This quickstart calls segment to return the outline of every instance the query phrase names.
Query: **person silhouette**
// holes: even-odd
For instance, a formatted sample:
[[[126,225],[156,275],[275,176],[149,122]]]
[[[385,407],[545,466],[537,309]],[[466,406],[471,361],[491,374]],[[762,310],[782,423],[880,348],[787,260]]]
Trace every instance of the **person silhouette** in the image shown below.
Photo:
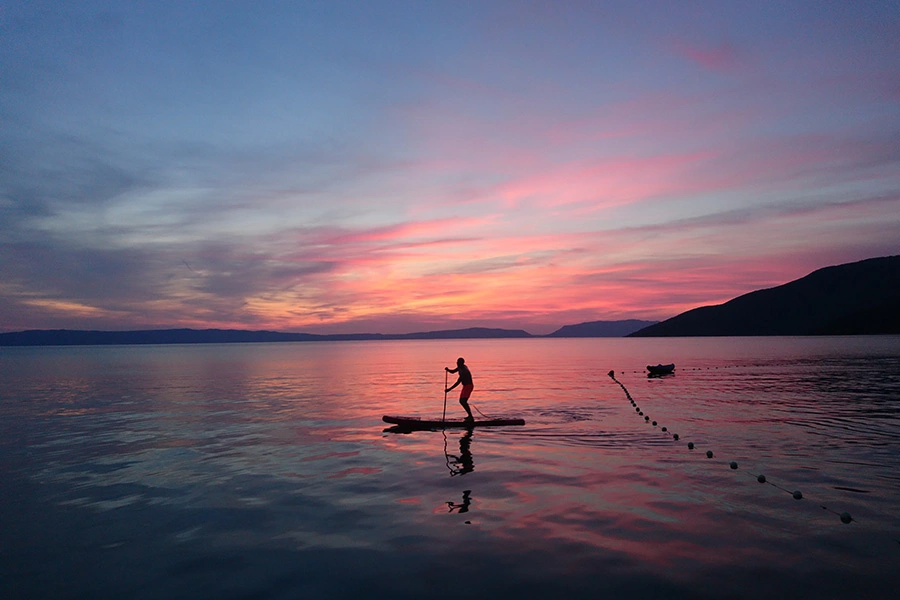
[[[449,373],[459,373],[458,380],[451,386],[445,390],[445,394],[449,392],[453,389],[462,384],[459,401],[462,406],[468,415],[466,420],[473,421],[475,420],[468,404],[469,398],[474,388],[473,379],[472,375],[463,358],[461,357],[457,359],[457,369],[444,368]]]

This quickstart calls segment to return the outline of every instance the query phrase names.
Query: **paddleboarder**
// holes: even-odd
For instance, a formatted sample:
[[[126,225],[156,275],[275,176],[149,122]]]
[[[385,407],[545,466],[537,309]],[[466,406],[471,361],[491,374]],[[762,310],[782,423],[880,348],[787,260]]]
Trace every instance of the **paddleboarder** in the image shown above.
[[[467,420],[475,421],[473,415],[468,404],[468,400],[474,388],[472,375],[463,358],[461,357],[457,359],[457,369],[451,369],[445,366],[445,371],[449,373],[459,373],[458,380],[451,386],[445,390],[446,394],[456,387],[462,384],[459,402],[465,410],[467,414]]]

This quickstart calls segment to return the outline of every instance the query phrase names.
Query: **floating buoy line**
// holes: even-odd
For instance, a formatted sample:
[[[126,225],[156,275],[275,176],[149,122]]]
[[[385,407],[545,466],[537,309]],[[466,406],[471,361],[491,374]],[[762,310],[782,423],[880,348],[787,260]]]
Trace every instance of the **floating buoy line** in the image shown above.
[[[755,474],[745,471],[756,479],[758,483],[770,485],[775,488],[792,496],[794,500],[803,500],[807,499],[800,490],[790,490],[771,481],[763,474]],[[650,415],[645,415],[626,387],[616,379],[614,370],[609,370],[608,375],[615,383],[619,385],[638,416],[644,417],[644,422],[650,424],[651,420]],[[838,517],[843,524],[849,524],[853,522],[858,522],[848,511],[838,512],[820,503],[820,508]],[[671,432],[666,426],[660,426],[657,421],[653,420],[652,425],[659,428],[663,432],[672,437],[673,441],[679,441],[680,437],[678,433]],[[729,461],[730,470],[739,470],[739,464],[735,461]],[[708,450],[704,453],[709,460],[715,457],[713,450]],[[697,445],[689,441],[686,447],[690,450],[694,450]],[[900,539],[892,537],[893,541],[900,545]],[[643,373],[643,371],[635,371],[635,373]]]
[[[771,362],[767,363],[730,364],[707,367],[689,367],[685,368],[681,367],[676,370],[682,372],[705,371],[712,371],[722,369],[731,369],[754,368],[764,367],[783,366],[788,363],[782,363]],[[650,374],[654,378],[664,378],[673,375],[675,371],[670,373],[660,374]],[[633,374],[647,374],[647,369],[642,370],[635,370],[629,372]],[[622,371],[623,375],[626,372]]]

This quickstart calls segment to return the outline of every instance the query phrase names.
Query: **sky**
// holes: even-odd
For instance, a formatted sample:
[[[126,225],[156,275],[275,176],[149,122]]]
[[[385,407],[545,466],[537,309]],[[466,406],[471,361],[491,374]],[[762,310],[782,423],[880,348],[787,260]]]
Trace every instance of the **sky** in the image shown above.
[[[390,2],[0,1],[0,331],[51,329],[238,328],[320,333],[407,332],[476,326],[520,328],[539,335],[579,322],[636,318],[655,320],[797,279],[820,267],[900,253],[900,1],[670,2]]]

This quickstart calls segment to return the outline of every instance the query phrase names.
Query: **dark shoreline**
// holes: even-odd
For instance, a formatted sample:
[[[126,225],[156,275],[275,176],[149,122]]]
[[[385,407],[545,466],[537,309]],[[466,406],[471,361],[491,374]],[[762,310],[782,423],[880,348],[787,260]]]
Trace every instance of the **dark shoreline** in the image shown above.
[[[95,346],[136,345],[178,345],[307,342],[412,340],[502,339],[593,338],[599,339],[633,337],[620,335],[562,335],[555,333],[537,336],[521,330],[505,330],[499,329],[482,332],[467,330],[455,330],[401,334],[335,334],[325,335],[301,333],[287,333],[264,331],[168,329],[170,330],[114,331],[60,330],[33,330],[0,334],[0,347]],[[838,333],[814,334],[810,337],[872,335],[896,335],[890,332],[882,333]],[[735,336],[737,337],[783,337],[776,334]],[[682,336],[683,337],[736,337],[725,335]]]
[[[120,331],[63,330],[35,330],[7,333],[0,333],[0,346],[48,346],[190,344],[242,343],[392,340],[411,339],[523,338],[533,336],[525,331],[475,328],[462,330],[427,332],[406,334],[330,334],[288,333],[269,331],[256,331],[209,329],[205,330],[183,329]]]
[[[211,329],[197,330],[188,328],[120,331],[74,330],[59,329],[53,330],[34,330],[0,333],[0,346],[47,346],[102,345],[189,344],[342,341],[454,339],[503,339],[559,337],[622,337],[656,322],[636,320],[598,321],[565,326],[547,335],[535,335],[520,329],[510,329],[478,327],[397,334],[366,333],[332,334],[290,333],[260,330]]]

